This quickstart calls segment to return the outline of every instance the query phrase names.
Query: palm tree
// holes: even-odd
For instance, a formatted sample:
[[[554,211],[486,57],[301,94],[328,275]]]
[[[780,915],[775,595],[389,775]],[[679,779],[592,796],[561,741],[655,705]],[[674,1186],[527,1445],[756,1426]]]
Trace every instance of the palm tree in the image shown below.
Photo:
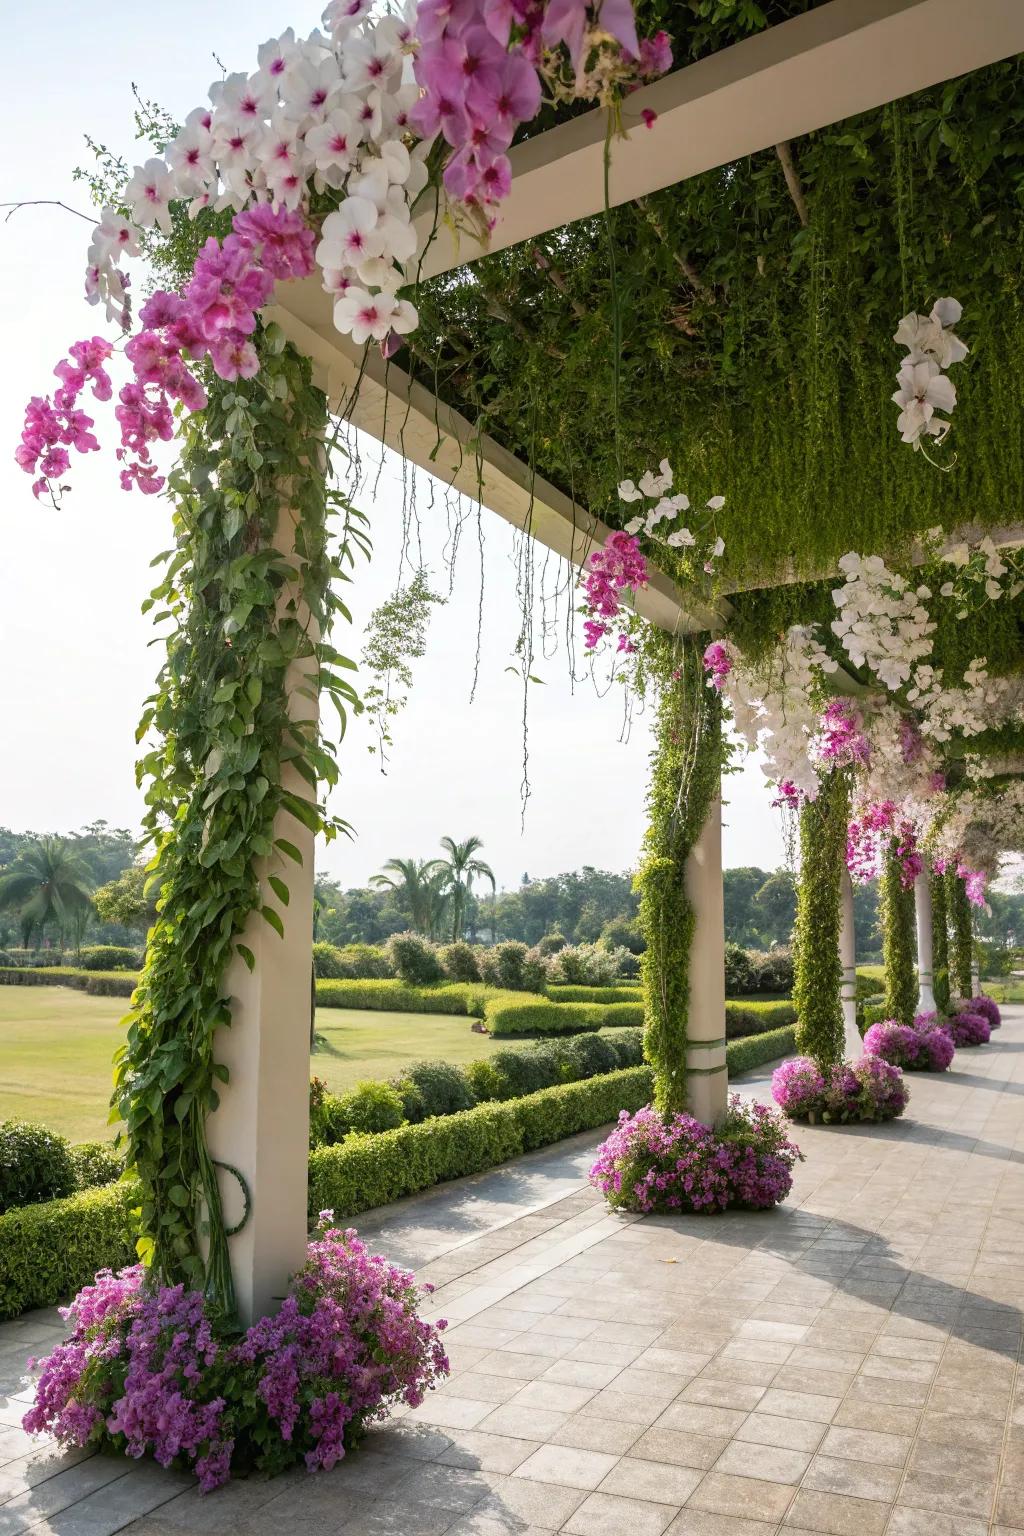
[[[441,859],[427,860],[392,858],[386,862],[382,873],[371,877],[370,884],[378,888],[388,888],[395,891],[401,903],[409,913],[413,928],[417,931],[432,937],[438,929],[447,901],[444,885],[447,877]]]
[[[90,905],[90,893],[95,883],[84,859],[61,838],[43,838],[22,851],[7,873],[0,877],[0,909],[19,909],[18,920],[27,943],[33,933],[42,932],[50,925],[56,926],[62,950],[65,934],[69,928],[81,938]]]
[[[495,877],[489,865],[474,856],[483,846],[482,840],[474,835],[459,844],[448,836],[441,838],[441,845],[448,857],[434,862],[443,870],[451,904],[452,920],[452,938],[455,942],[462,937],[466,906],[475,878],[480,877],[490,882],[493,896],[496,889]]]

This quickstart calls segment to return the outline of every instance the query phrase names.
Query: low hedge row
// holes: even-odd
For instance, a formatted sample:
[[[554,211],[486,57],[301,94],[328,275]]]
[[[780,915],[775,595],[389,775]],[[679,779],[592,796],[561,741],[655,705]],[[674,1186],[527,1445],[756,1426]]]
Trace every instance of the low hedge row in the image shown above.
[[[795,1052],[795,1027],[790,1025],[730,1041],[727,1045],[726,1051],[729,1076],[735,1076]]]
[[[599,986],[549,983],[546,989],[546,994],[552,1001],[560,1003],[584,1003],[593,1002],[606,1004],[642,1001],[642,987],[636,984],[628,985]]]
[[[120,971],[90,971],[76,967],[53,966],[44,968],[32,967],[0,967],[0,985],[43,986],[63,986],[74,987],[92,995],[130,997],[138,983],[138,975],[132,972]]]
[[[64,1199],[19,1207],[0,1215],[0,1319],[12,1317],[25,1310],[55,1305],[92,1280],[98,1268],[120,1268],[136,1259],[131,1211],[138,1203],[140,1191],[133,1180],[81,1192]]]
[[[597,1030],[606,1027],[643,1025],[644,1009],[641,1002],[593,1003],[556,1003],[544,998],[525,1002],[505,1002],[499,999],[490,999],[486,1004],[484,1017],[490,1034],[499,1037],[536,1034],[555,1035]]]

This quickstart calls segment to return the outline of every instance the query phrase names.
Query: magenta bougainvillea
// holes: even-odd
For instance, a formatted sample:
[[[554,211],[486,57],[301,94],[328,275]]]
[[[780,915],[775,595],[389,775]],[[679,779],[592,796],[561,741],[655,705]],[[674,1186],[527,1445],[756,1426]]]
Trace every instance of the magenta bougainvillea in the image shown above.
[[[913,1025],[905,1025],[896,1020],[886,1020],[872,1025],[866,1032],[864,1038],[865,1053],[907,1070],[944,1071],[950,1066],[954,1053],[954,1041],[950,1032],[940,1024],[934,1015],[918,1015]]]
[[[254,1467],[274,1473],[299,1460],[312,1470],[333,1467],[370,1421],[384,1417],[393,1401],[415,1406],[449,1369],[439,1330],[417,1315],[421,1292],[411,1275],[368,1251],[353,1231],[334,1228],[332,1212],[323,1212],[302,1268],[293,1278],[279,1312],[258,1321],[241,1337],[218,1324],[201,1292],[153,1285],[140,1265],[116,1274],[102,1270],[63,1312],[70,1325],[69,1337],[42,1362],[34,1402],[22,1421],[27,1432],[52,1434],[64,1446],[109,1445],[137,1458],[150,1453],[161,1465],[184,1464],[193,1469],[204,1492],[225,1483],[233,1470]]]
[[[909,1101],[909,1094],[900,1069],[877,1056],[867,1055],[855,1061],[837,1063],[823,1072],[811,1058],[799,1057],[782,1063],[772,1076],[772,1095],[789,1118],[804,1119],[814,1115],[826,1122],[878,1121],[894,1118],[901,1114]]]
[[[987,994],[977,994],[964,1005],[962,1011],[981,1016],[987,1020],[991,1030],[999,1028],[1001,1024],[1001,1011],[995,1000]]]
[[[987,1043],[990,1039],[991,1027],[985,1015],[972,1009],[951,1016],[946,1023],[954,1044],[957,1048],[976,1046]]]

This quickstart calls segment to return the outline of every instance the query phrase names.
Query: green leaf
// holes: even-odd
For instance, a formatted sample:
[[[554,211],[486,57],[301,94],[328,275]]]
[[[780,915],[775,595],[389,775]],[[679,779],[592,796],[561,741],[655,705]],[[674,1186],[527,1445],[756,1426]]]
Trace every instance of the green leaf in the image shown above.
[[[277,847],[295,862],[300,865],[303,863],[303,857],[299,849],[291,842],[283,838],[277,838],[274,845]]]
[[[284,929],[282,920],[279,914],[273,909],[265,905],[259,909],[262,916],[267,922],[278,934],[283,940],[284,934]]]
[[[288,907],[290,900],[290,895],[289,888],[281,878],[271,874],[268,878],[268,882],[283,906]]]
[[[236,946],[236,950],[245,963],[250,973],[254,972],[255,962],[255,956],[250,948],[244,944],[238,943]]]

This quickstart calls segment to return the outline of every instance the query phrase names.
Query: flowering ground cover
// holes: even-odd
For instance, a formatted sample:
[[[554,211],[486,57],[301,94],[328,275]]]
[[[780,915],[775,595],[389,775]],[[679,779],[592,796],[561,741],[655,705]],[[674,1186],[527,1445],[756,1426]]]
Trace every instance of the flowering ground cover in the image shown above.
[[[780,1064],[772,1076],[772,1095],[782,1110],[792,1119],[820,1118],[824,1123],[887,1120],[901,1115],[910,1098],[901,1069],[876,1055],[867,1054],[857,1061],[839,1063],[823,1071],[810,1057],[798,1057]]]

